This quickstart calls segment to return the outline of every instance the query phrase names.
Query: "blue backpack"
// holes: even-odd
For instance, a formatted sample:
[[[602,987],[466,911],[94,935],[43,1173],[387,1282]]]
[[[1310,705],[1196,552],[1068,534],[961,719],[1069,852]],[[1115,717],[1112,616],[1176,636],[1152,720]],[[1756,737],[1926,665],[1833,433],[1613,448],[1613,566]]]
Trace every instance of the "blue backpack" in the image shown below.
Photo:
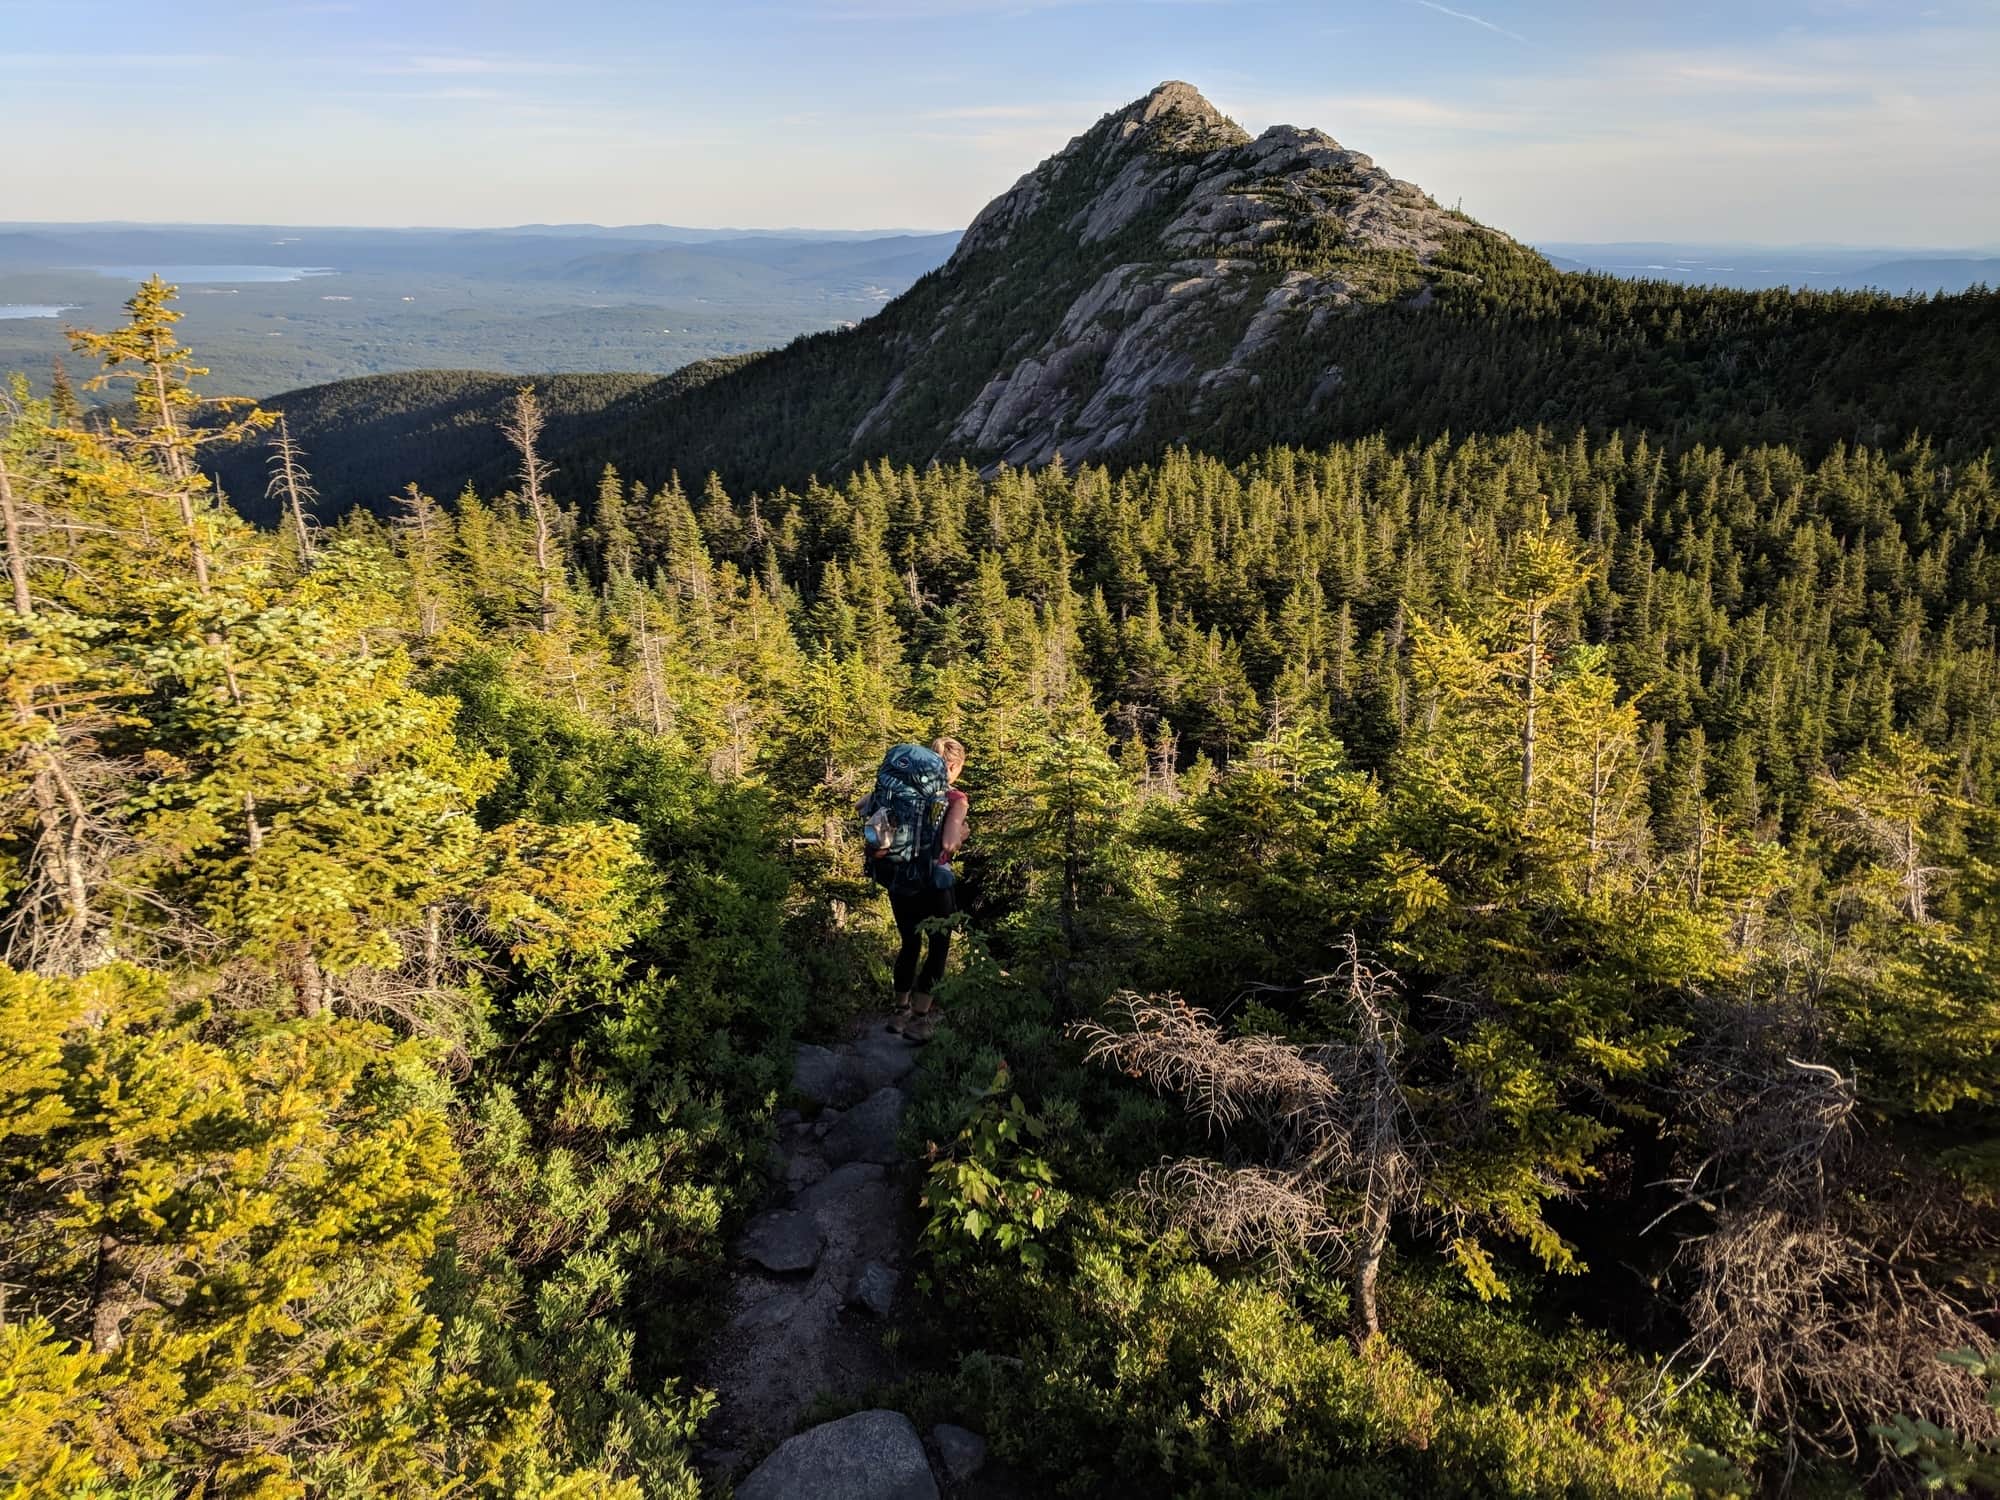
[[[861,834],[867,871],[881,884],[906,890],[927,880],[939,851],[939,838],[947,809],[948,776],[943,758],[926,746],[909,742],[892,747],[878,769],[875,788],[861,806]]]

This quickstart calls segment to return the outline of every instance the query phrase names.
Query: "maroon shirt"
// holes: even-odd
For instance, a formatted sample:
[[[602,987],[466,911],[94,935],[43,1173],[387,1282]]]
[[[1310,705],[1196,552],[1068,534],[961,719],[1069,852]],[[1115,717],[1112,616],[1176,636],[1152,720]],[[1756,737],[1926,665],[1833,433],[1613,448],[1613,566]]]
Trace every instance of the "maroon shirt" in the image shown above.
[[[940,833],[940,863],[949,863],[952,857],[965,841],[970,801],[963,792],[954,787],[947,790],[947,811]]]

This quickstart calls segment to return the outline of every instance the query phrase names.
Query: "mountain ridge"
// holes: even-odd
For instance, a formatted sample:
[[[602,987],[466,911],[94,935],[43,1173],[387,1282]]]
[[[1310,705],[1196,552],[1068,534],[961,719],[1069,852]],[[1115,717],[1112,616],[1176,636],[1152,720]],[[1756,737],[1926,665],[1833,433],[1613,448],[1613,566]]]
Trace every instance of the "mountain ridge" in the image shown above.
[[[794,487],[876,462],[1035,466],[1055,459],[1142,463],[1183,442],[1235,459],[1276,443],[1313,445],[1379,432],[1396,441],[1518,427],[1650,432],[1664,441],[1728,445],[1899,441],[1921,430],[1974,452],[2000,436],[2000,380],[1969,379],[2000,349],[2000,296],[1979,293],[1939,303],[1867,293],[1739,292],[1560,271],[1538,252],[1455,211],[1319,130],[1280,124],[1253,138],[1186,83],[1171,81],[1100,119],[1003,191],[975,218],[948,259],[857,327],[808,335],[754,358],[707,362],[601,400],[593,395],[552,453],[581,499],[606,463],[648,483],[718,474],[732,490]],[[465,477],[505,483],[498,437],[466,472],[440,474],[380,449],[363,456],[370,504],[411,476],[451,494]],[[313,450],[348,464],[338,429],[301,411],[293,430]]]

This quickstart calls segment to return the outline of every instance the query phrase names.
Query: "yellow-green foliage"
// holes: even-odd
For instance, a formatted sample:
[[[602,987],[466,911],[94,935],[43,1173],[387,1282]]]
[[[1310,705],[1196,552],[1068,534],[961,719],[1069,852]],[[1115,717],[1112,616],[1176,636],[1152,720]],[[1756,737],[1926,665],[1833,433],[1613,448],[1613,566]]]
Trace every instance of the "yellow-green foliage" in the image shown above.
[[[289,1475],[292,1427],[309,1419],[365,1466],[397,1442],[393,1415],[427,1378],[433,1331],[417,1305],[423,1266],[448,1212],[455,1159],[443,1116],[404,1075],[421,1067],[418,1050],[375,1027],[345,1020],[240,1026],[215,1016],[211,1000],[175,996],[165,979],[116,965],[68,982],[0,972],[0,1040],[12,1089],[0,1164],[13,1231],[6,1253],[8,1280],[34,1287],[79,1284],[90,1291],[64,1331],[96,1348],[85,1379],[69,1369],[65,1427],[114,1468],[157,1463],[191,1440],[216,1451],[215,1483],[253,1488]]]
[[[630,938],[645,909],[634,830],[630,825],[588,823],[554,826],[516,820],[491,831],[478,846],[484,866],[472,902],[496,940],[517,961],[531,967],[544,966],[561,956],[585,957],[614,949]]]
[[[219,1012],[214,998],[177,997],[162,977],[115,965],[66,982],[0,970],[0,1186],[11,1227],[0,1275],[32,1295],[69,1284],[89,1290],[58,1319],[36,1318],[0,1331],[0,1469],[29,1495],[64,1496],[96,1474],[128,1482],[154,1472],[197,1474],[215,1495],[445,1493],[456,1474],[480,1493],[542,1493],[537,1475],[579,1486],[574,1494],[637,1494],[604,1478],[560,1473],[545,1452],[549,1391],[529,1382],[501,1392],[438,1366],[439,1323],[422,1308],[427,1263],[452,1212],[458,1161],[419,1045],[344,1018],[265,1023]]]

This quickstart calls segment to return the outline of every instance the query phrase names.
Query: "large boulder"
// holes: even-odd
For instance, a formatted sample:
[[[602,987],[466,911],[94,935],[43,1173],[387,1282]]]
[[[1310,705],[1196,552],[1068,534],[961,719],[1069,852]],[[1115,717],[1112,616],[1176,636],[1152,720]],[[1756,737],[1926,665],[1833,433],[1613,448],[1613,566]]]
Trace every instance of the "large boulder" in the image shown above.
[[[871,1410],[817,1426],[784,1442],[735,1489],[737,1500],[938,1500],[939,1493],[919,1433],[907,1417],[890,1410]]]

